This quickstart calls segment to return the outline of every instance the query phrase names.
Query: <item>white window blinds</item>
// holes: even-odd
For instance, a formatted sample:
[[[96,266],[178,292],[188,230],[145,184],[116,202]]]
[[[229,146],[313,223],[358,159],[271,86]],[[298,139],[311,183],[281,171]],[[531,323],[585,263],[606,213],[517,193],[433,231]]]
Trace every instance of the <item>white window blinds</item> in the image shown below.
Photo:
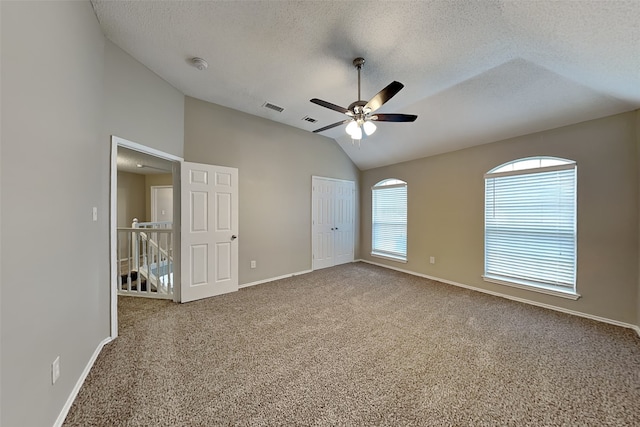
[[[406,261],[407,251],[407,183],[399,180],[389,179],[376,184],[372,189],[372,254]]]
[[[568,164],[524,170],[485,174],[485,277],[500,280],[564,291],[575,292],[576,274],[576,165],[572,162]]]

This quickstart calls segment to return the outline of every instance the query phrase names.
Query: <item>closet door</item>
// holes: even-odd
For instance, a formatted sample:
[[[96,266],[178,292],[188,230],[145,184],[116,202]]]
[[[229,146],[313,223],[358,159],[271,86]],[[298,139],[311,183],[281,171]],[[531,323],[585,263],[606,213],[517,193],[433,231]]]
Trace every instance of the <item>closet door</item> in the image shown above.
[[[348,181],[336,181],[334,184],[334,241],[335,265],[351,262],[354,260],[354,206],[355,186],[354,182]]]
[[[312,177],[312,228],[313,268],[314,270],[354,261],[355,186],[355,182],[318,177]]]
[[[312,242],[313,270],[334,266],[334,185],[333,181],[313,177],[312,200]]]

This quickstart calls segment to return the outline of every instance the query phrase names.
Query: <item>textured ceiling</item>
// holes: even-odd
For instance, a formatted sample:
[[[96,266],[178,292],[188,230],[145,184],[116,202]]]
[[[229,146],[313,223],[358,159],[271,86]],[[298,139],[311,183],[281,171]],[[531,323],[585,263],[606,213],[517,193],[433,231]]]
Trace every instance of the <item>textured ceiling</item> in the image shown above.
[[[362,147],[353,146],[342,125],[322,134],[336,140],[361,170],[436,154],[640,108],[640,1],[419,1],[405,2],[303,1],[161,2],[92,0],[96,14],[107,37],[183,93],[190,96],[310,131],[344,119],[343,115],[308,102],[315,97],[346,107],[357,98],[357,73],[350,62],[359,55],[367,59],[362,72],[362,96],[366,101],[395,79],[406,87],[378,111],[419,115],[415,123],[379,123],[377,132],[362,142]],[[210,64],[205,72],[189,66],[190,57],[204,57]],[[262,107],[266,101],[285,108],[282,114]],[[315,124],[301,120],[307,115],[318,120]]]
[[[167,160],[123,147],[118,147],[117,158],[117,170],[120,172],[126,172],[141,175],[148,175],[172,173],[172,162]]]

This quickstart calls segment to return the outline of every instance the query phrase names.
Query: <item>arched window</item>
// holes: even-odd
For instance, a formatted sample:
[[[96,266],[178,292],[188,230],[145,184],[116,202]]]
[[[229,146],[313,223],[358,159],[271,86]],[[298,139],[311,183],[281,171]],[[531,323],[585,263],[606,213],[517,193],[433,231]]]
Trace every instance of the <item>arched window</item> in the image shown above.
[[[548,157],[536,157],[516,160],[496,167],[485,175],[485,280],[576,299],[578,296],[576,292],[576,163],[571,160]]]
[[[387,258],[405,263],[407,258],[407,183],[397,179],[386,179],[375,184],[372,188],[372,255]]]

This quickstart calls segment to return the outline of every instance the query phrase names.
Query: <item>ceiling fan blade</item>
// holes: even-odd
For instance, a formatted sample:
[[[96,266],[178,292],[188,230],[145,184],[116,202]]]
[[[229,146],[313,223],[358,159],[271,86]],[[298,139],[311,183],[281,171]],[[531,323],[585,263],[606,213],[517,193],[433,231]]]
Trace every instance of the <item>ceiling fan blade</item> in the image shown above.
[[[383,89],[377,94],[365,105],[364,109],[367,110],[367,108],[371,112],[375,111],[399,92],[404,86],[401,82],[394,81]]]
[[[417,119],[417,115],[397,114],[376,114],[371,118],[378,117],[374,120],[378,121],[397,122],[412,122]]]
[[[352,119],[348,119],[346,120],[337,122],[324,127],[318,129],[313,131],[313,133],[318,133],[338,126],[348,123],[353,120]]]
[[[351,112],[347,109],[339,106],[316,98],[314,98],[310,100],[311,102],[324,107],[327,108],[340,112],[344,114],[349,114],[350,116]]]

